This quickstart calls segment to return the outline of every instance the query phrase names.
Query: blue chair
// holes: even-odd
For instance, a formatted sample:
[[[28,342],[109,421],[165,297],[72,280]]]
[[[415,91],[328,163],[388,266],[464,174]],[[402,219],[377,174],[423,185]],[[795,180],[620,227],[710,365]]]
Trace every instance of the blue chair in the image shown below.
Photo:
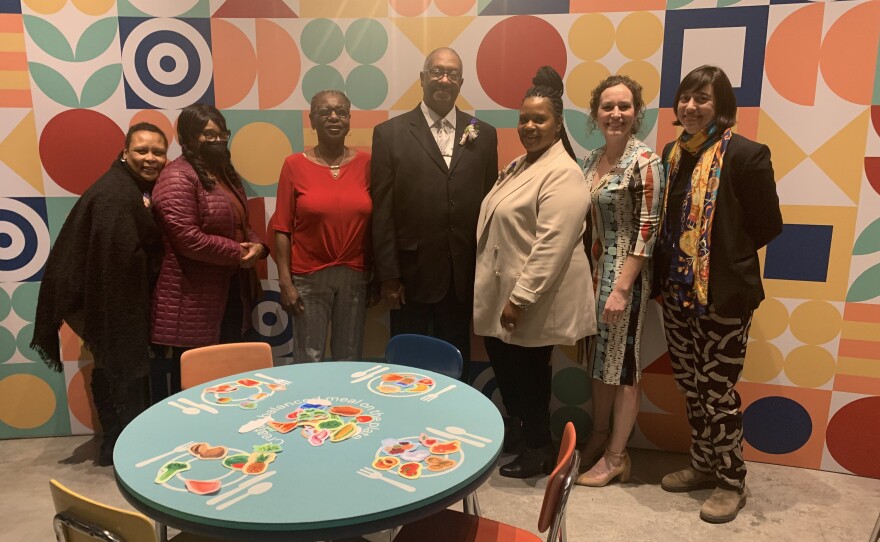
[[[463,367],[463,359],[460,351],[453,345],[445,341],[433,337],[415,334],[400,334],[391,338],[386,347],[385,358],[388,363],[407,366],[419,369],[429,370],[452,378],[460,379]],[[463,503],[463,509],[466,514],[480,516],[480,508],[475,492],[466,497]]]
[[[385,358],[387,362],[436,372],[458,380],[461,376],[463,365],[463,359],[459,350],[451,344],[443,340],[428,336],[413,334],[401,334],[391,338],[386,347]]]

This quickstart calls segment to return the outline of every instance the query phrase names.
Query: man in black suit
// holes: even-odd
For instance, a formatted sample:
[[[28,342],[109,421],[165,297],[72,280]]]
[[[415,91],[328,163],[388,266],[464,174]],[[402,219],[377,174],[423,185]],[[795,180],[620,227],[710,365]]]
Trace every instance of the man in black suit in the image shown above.
[[[452,343],[460,350],[465,361],[462,380],[468,382],[476,242],[476,224],[482,199],[497,178],[497,135],[493,127],[455,108],[454,104],[463,83],[461,58],[453,49],[441,48],[429,53],[420,76],[424,101],[411,111],[382,123],[374,129],[372,146],[371,191],[374,205],[372,223],[376,274],[382,285],[382,295],[391,307],[391,334],[413,333],[434,336]]]

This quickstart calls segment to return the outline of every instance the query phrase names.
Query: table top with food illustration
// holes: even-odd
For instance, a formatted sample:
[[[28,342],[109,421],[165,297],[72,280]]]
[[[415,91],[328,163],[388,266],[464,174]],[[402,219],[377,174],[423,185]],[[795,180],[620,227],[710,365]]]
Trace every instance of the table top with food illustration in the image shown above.
[[[397,365],[356,362],[329,362],[276,367],[219,379],[182,392],[146,410],[124,430],[115,447],[114,461],[118,484],[135,507],[171,525],[178,519],[184,527],[206,526],[206,533],[219,528],[304,534],[360,525],[371,526],[417,511],[455,495],[466,494],[487,475],[501,451],[503,423],[496,407],[480,392],[460,382],[434,372]]]

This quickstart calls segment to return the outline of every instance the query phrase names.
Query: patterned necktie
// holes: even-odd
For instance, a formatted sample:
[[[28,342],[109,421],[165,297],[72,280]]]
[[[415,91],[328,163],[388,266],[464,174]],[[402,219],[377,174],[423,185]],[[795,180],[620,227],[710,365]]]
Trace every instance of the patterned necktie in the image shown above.
[[[438,146],[442,156],[447,157],[451,157],[452,153],[451,145],[452,135],[448,121],[444,119],[439,119],[435,124],[437,127],[437,133],[436,138]]]

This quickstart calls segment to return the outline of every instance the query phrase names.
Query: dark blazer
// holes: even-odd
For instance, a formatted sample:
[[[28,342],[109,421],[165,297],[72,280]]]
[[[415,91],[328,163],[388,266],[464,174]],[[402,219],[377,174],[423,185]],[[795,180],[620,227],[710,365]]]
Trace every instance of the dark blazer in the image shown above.
[[[712,227],[709,278],[709,296],[719,314],[736,315],[756,309],[764,297],[757,251],[781,233],[783,224],[769,148],[733,133],[724,156]],[[663,163],[668,173],[668,157],[674,143],[670,143],[664,148]],[[668,271],[656,266],[663,275]],[[682,211],[666,209],[665,213]],[[675,182],[671,177],[667,183]]]
[[[497,134],[493,127],[483,122],[477,123],[478,137],[459,146],[463,131],[473,117],[456,109],[456,132],[451,165],[447,167],[420,107],[378,125],[373,131],[371,174],[371,195],[373,199],[372,229],[376,276],[380,280],[399,278],[405,286],[407,300],[432,304],[441,300],[452,285],[459,301],[470,303],[473,297],[476,245],[476,224],[482,200],[497,178]]]

